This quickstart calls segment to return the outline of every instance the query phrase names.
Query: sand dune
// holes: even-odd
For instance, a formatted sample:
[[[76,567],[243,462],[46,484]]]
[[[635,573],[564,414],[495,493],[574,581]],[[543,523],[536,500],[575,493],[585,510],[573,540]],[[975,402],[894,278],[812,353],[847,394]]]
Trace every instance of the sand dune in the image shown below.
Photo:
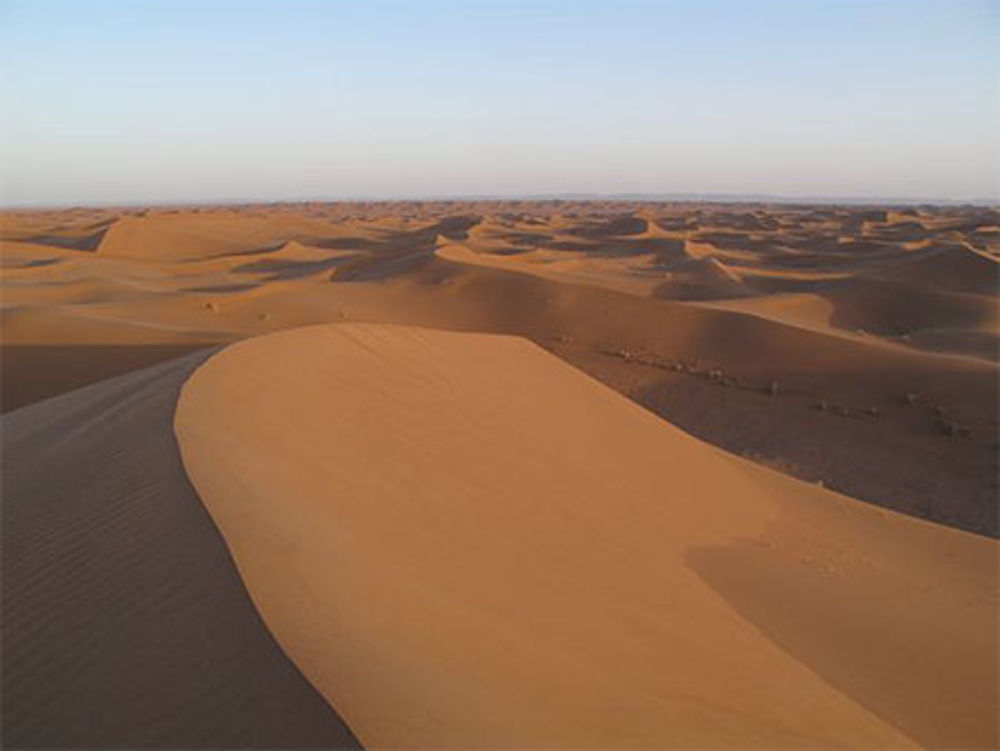
[[[1000,286],[1000,264],[990,256],[966,246],[955,244],[954,245],[934,246],[922,250],[911,259],[907,259],[891,266],[884,271],[883,275],[892,279],[924,283],[932,286],[956,291],[995,296]]]
[[[0,336],[13,355],[5,360],[5,409],[122,371],[102,364],[96,355],[114,352],[114,363],[138,365],[165,347],[216,344],[306,324],[355,320],[517,334],[529,337],[685,429],[722,447],[874,503],[993,535],[997,534],[996,483],[996,297],[871,276],[888,262],[918,261],[931,251],[899,247],[888,254],[844,249],[842,222],[858,213],[847,209],[672,207],[635,207],[647,229],[634,234],[577,237],[573,228],[618,222],[625,213],[620,204],[514,203],[321,204],[215,209],[25,213],[5,217],[3,251],[16,265],[61,254],[60,263],[0,270]],[[176,249],[136,246],[134,258],[36,246],[25,238],[58,232],[85,235],[122,218],[223,236],[231,231],[232,254],[216,256],[195,244],[187,261],[156,260]],[[981,230],[989,225],[956,209],[919,217],[929,231],[951,238],[959,221]],[[253,253],[249,236],[264,227],[275,244]],[[859,243],[882,224],[861,223]],[[830,250],[820,251],[826,232],[837,232]],[[776,397],[767,393],[771,382],[781,385]]]
[[[727,299],[744,297],[750,294],[738,273],[717,258],[700,258],[669,265],[669,278],[657,285],[652,294],[657,296],[671,299],[686,300],[709,299]]]
[[[11,278],[10,270],[13,269],[38,267],[60,262],[72,257],[74,253],[52,245],[27,242],[19,242],[0,240],[0,269],[5,271],[4,278]]]
[[[790,206],[541,201],[442,201],[26,211],[0,213],[0,383],[4,456],[4,744],[42,747],[323,747],[353,742],[331,705],[367,744],[869,747],[995,745],[997,511],[1000,213],[984,208]],[[192,353],[233,343],[190,381],[176,425],[194,478],[268,627],[259,619],[211,521],[187,482],[169,428],[178,387],[205,355]]]
[[[280,643],[368,746],[733,746],[814,747],[993,746],[996,739],[996,548],[986,539],[887,513],[743,462],[696,441],[523,339],[366,325],[312,327],[259,338],[227,348],[201,366],[184,386],[174,422],[186,470],[226,538],[257,607]]]
[[[257,616],[222,541],[187,480],[170,429],[179,386],[207,355],[205,351],[138,371],[21,409],[0,418],[3,441],[3,747],[7,748],[289,748],[354,746],[352,735],[281,652]]]
[[[576,226],[552,220],[552,237],[535,230],[515,243],[498,231],[476,233],[476,244],[450,244],[439,247],[436,254],[449,260],[530,274],[553,280],[596,285],[633,294],[688,301],[747,301],[725,307],[809,328],[852,332],[858,329],[885,336],[896,344],[980,357],[996,362],[1000,358],[995,329],[998,312],[996,293],[1000,285],[1000,265],[985,247],[977,250],[967,242],[949,240],[950,232],[936,232],[943,240],[934,243],[935,232],[919,222],[888,222],[886,212],[848,214],[848,221],[836,228],[853,234],[827,236],[811,232],[780,230],[774,222],[755,217],[738,221],[727,215],[712,218],[713,228],[684,225],[673,231],[637,215],[630,226],[624,217]],[[902,284],[901,295],[944,295],[940,302],[927,299],[923,316],[897,315],[900,303],[892,298],[893,310],[870,315],[860,324],[852,298],[855,285],[868,290],[872,282]],[[797,319],[782,301],[780,316],[767,314],[773,295],[813,294],[839,302],[843,314]],[[985,313],[958,327],[950,325],[948,309],[957,306],[988,308]],[[914,245],[913,226],[921,230]]]
[[[146,261],[180,261],[240,253],[251,253],[278,248],[288,239],[314,232],[333,234],[330,223],[321,219],[294,215],[234,215],[231,211],[194,214],[159,214],[117,219],[104,233],[97,249],[99,255],[140,259]]]

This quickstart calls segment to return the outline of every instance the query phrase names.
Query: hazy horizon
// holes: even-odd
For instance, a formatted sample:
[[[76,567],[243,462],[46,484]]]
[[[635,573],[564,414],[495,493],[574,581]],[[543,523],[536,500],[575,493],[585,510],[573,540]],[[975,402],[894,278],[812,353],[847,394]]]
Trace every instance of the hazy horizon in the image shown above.
[[[1000,68],[996,44],[1000,4],[988,0],[939,2],[451,2],[447,3],[219,2],[7,2],[0,10],[3,91],[0,206],[568,196],[693,196],[779,200],[992,201],[999,197]]]
[[[739,205],[834,206],[860,206],[909,207],[913,206],[946,207],[974,206],[994,207],[1000,200],[992,197],[946,198],[891,196],[841,196],[709,193],[701,194],[675,193],[618,193],[612,194],[586,193],[512,194],[447,194],[367,196],[363,195],[262,197],[244,196],[205,197],[194,199],[157,199],[126,201],[93,200],[7,203],[0,203],[0,211],[9,211],[87,208],[112,208],[133,209],[156,208],[221,208],[259,205],[420,203],[481,202],[549,202],[584,203],[589,202],[633,204],[650,203]]]

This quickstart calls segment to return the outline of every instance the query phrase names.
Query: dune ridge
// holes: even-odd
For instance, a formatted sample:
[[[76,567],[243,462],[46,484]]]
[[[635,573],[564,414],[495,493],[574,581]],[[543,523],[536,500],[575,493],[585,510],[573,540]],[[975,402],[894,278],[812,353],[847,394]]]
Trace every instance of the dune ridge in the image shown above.
[[[220,535],[187,480],[170,427],[180,386],[212,350],[202,350],[18,409],[0,417],[2,444],[2,609],[3,615],[2,746],[11,748],[357,748],[357,740],[277,646],[254,609]]]
[[[593,745],[795,747],[994,746],[996,737],[996,544],[989,540],[877,509],[729,456],[680,431],[522,338],[358,324],[308,327],[232,344],[199,367],[183,387],[173,423],[186,472],[225,538],[256,606],[282,647],[368,746],[473,746]]]

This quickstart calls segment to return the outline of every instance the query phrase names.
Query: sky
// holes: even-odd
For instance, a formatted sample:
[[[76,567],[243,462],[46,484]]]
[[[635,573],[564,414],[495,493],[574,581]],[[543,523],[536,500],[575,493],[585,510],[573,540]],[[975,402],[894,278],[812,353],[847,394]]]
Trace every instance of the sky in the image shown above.
[[[578,194],[717,194],[953,200],[1000,199],[1000,0],[704,0],[510,1],[132,0],[0,0],[0,205],[26,205]]]

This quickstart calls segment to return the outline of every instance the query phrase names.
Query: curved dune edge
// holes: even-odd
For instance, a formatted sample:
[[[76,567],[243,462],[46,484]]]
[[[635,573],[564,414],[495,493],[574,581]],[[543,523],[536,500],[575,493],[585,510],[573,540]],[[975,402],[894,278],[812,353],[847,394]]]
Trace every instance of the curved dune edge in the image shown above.
[[[179,388],[210,352],[204,350],[103,381],[0,416],[2,459],[2,567],[3,661],[0,673],[2,714],[0,745],[4,748],[186,748],[357,748],[357,740],[280,649],[257,614],[222,538],[187,479],[171,429]]]
[[[226,539],[257,608],[283,648],[368,747],[515,746],[990,746],[996,743],[996,546],[990,540],[886,512],[735,459],[688,436],[522,338],[350,323],[297,329],[234,344],[201,366],[182,388],[174,423],[186,472]]]

